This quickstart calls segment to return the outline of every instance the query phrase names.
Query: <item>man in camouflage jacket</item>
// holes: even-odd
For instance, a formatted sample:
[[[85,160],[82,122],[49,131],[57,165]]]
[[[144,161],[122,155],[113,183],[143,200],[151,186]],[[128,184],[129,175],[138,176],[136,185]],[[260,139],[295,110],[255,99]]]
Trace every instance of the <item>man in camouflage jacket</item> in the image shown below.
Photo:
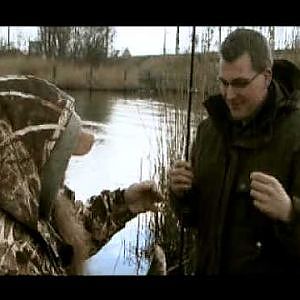
[[[73,98],[47,81],[30,76],[6,76],[0,78],[0,254],[0,274],[22,275],[55,275],[82,274],[83,262],[89,257],[94,254],[108,241],[111,236],[122,228],[126,222],[141,212],[155,209],[154,202],[161,199],[152,182],[143,182],[131,185],[127,190],[104,191],[88,200],[86,205],[79,201],[74,202],[74,193],[64,186],[64,176],[71,154],[79,155],[86,154],[93,144],[93,136],[81,129],[79,116],[75,112]]]

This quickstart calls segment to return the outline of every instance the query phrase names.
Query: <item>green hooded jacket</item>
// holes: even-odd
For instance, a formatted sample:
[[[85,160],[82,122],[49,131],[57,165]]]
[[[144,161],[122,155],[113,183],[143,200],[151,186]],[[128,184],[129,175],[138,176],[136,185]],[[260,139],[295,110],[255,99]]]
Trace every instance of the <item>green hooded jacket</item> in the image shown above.
[[[171,196],[173,207],[186,226],[192,226],[197,228],[198,237],[196,274],[206,275],[227,274],[289,274],[300,273],[300,119],[299,68],[287,61],[281,60],[274,63],[273,72],[273,80],[270,86],[267,98],[263,106],[253,118],[244,126],[231,120],[229,111],[221,95],[212,96],[204,103],[210,117],[200,123],[192,149],[191,159],[194,179],[191,189],[185,199],[177,199]],[[254,207],[250,194],[250,173],[254,171],[261,171],[273,176],[278,179],[292,200],[294,211],[293,220],[288,224],[272,219]]]

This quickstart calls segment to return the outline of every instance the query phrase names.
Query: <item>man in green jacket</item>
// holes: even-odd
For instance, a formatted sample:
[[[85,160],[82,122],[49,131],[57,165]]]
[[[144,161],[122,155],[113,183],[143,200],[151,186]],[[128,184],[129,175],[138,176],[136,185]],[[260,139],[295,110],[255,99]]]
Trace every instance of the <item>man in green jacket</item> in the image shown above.
[[[78,275],[83,273],[84,261],[99,250],[111,236],[122,228],[126,222],[141,212],[155,209],[155,202],[161,200],[153,182],[147,181],[135,184],[124,190],[102,191],[100,195],[91,197],[85,206],[80,200],[75,202],[73,193],[64,184],[65,172],[71,155],[84,155],[91,149],[94,140],[93,136],[81,129],[81,121],[74,108],[74,99],[47,81],[30,76],[6,76],[0,78],[0,222],[0,275]]]
[[[237,29],[228,35],[221,46],[218,78],[220,87],[220,94],[208,98],[204,104],[209,116],[199,124],[191,155],[191,162],[177,161],[169,173],[169,187],[171,199],[175,210],[185,226],[193,226],[197,228],[197,261],[196,274],[206,275],[227,274],[300,274],[300,118],[299,69],[289,61],[283,60],[273,61],[271,50],[266,39],[257,31],[245,29]]]

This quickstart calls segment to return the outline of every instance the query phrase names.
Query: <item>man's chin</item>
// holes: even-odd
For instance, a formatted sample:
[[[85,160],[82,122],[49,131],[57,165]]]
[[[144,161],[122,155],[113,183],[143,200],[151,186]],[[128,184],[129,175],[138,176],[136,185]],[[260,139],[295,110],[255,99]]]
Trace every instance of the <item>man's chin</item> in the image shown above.
[[[231,109],[231,115],[232,119],[236,121],[240,121],[246,118],[245,114],[241,113],[243,112],[236,111],[232,111]]]

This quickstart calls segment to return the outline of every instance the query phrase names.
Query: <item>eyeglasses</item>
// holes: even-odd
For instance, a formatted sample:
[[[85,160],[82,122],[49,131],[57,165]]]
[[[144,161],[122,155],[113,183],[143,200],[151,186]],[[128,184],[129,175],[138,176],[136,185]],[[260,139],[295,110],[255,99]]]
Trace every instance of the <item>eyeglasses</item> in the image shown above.
[[[237,89],[243,89],[247,87],[251,82],[255,80],[256,77],[262,73],[256,73],[253,77],[249,79],[242,78],[238,78],[231,80],[233,81],[228,81],[220,77],[219,76],[218,81],[222,86],[222,87],[227,88],[228,88],[230,84],[232,88]]]

